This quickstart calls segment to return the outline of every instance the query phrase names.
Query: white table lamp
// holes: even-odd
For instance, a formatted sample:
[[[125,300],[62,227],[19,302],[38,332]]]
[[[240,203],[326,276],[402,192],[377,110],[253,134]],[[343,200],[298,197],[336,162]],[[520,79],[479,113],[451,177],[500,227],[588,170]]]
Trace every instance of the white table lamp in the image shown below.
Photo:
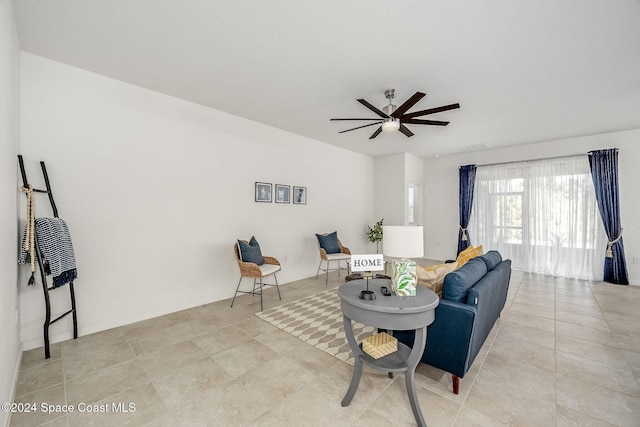
[[[392,289],[397,295],[406,296],[415,296],[417,283],[416,263],[410,258],[420,258],[424,256],[424,249],[423,226],[383,226],[383,254],[388,257],[397,258],[392,263]]]

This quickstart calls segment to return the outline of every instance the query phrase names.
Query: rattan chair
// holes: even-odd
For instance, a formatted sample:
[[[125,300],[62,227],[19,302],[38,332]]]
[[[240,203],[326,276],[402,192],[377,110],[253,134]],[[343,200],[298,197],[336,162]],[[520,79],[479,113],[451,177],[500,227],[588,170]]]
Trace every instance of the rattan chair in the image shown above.
[[[349,264],[348,262],[351,258],[351,252],[348,247],[343,246],[340,240],[338,238],[338,244],[340,248],[341,252],[329,254],[321,247],[318,239],[316,239],[321,258],[316,277],[316,280],[319,276],[319,272],[323,270],[326,274],[325,279],[325,286],[329,285],[328,284],[328,277],[329,271],[338,271],[346,268],[348,275],[349,269]],[[332,261],[337,263],[337,268],[330,268],[330,264]],[[346,267],[341,267],[340,261],[346,261]],[[323,261],[326,263],[325,268],[322,268]],[[327,235],[326,233],[323,235]]]
[[[281,296],[277,280],[276,273],[281,270],[280,262],[275,258],[268,256],[263,256],[264,260],[264,265],[259,265],[248,262],[243,262],[241,259],[238,243],[234,243],[234,252],[241,274],[231,305],[232,308],[238,293],[243,293],[256,295],[260,295],[260,310],[263,311],[263,288],[266,286],[272,286],[277,288],[279,298],[281,301]],[[239,290],[240,285],[244,277],[253,279],[253,289],[249,291],[245,291]],[[275,284],[264,283],[262,279],[273,274]]]

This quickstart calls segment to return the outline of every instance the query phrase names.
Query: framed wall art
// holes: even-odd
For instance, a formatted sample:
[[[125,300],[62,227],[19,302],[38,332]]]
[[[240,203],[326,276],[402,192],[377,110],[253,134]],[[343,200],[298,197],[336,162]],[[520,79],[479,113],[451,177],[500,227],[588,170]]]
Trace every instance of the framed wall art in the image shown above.
[[[290,203],[290,185],[276,184],[275,187],[275,202],[278,203]]]
[[[268,183],[256,182],[255,185],[255,202],[261,202],[272,203],[272,184]]]
[[[294,186],[293,189],[293,203],[296,204],[306,204],[307,202],[307,189],[306,187],[302,187]]]

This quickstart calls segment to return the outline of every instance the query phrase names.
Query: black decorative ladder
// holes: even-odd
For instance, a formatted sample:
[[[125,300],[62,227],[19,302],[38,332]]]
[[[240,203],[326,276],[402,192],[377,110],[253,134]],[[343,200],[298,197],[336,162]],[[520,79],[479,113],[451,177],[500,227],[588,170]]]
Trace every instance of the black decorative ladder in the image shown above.
[[[77,318],[74,288],[73,280],[68,285],[70,295],[71,309],[51,321],[51,311],[49,291],[64,287],[65,286],[55,287],[48,287],[47,280],[43,261],[39,247],[36,243],[35,246],[36,261],[40,272],[41,279],[44,295],[46,311],[44,325],[44,341],[45,359],[50,358],[49,326],[68,315],[72,313],[73,321],[73,335],[75,340],[78,336]],[[33,193],[47,193],[50,202],[54,217],[58,218],[58,213],[53,196],[45,164],[42,160],[40,163],[46,187],[46,190],[32,188]],[[24,187],[28,188],[29,184],[26,175],[23,159],[21,155],[18,155],[20,170]]]

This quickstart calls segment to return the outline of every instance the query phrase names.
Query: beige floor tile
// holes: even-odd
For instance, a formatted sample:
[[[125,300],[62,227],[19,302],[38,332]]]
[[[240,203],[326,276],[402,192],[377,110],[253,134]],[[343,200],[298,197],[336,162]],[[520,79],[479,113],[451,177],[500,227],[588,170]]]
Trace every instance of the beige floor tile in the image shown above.
[[[636,382],[631,370],[627,364],[621,366],[612,364],[608,362],[604,363],[576,356],[563,353],[558,353],[556,363],[557,369],[557,373],[563,376],[577,379],[586,382],[591,382],[599,386],[640,398],[640,388]]]
[[[249,340],[251,337],[238,328],[234,325],[230,325],[193,339],[193,342],[210,356],[224,350],[228,349],[238,344]]]
[[[575,411],[620,427],[637,427],[640,416],[640,399],[604,388],[569,377],[558,375],[556,383],[558,404]]]
[[[149,379],[136,359],[130,359],[130,360],[98,370],[87,375],[70,380],[66,382],[67,402],[74,405],[80,402],[87,403],[93,403],[101,400],[109,396],[120,393],[127,390],[149,382]]]
[[[583,413],[565,407],[561,405],[557,405],[556,412],[556,427],[613,427],[614,425],[601,420],[599,420]]]
[[[509,424],[504,423],[472,409],[465,405],[461,410],[454,422],[453,427],[508,427]]]
[[[54,410],[59,405],[65,405],[65,392],[63,383],[58,384],[17,398],[13,402],[20,404],[29,404],[29,409],[22,412],[15,412],[11,414],[11,421],[10,425],[13,427],[24,427],[37,426],[47,422],[66,417],[66,412],[62,412],[62,406],[59,411]],[[49,410],[52,405],[53,409]]]
[[[556,334],[552,331],[547,331],[516,323],[502,322],[498,336],[502,337],[515,339],[534,344],[539,347],[542,347],[550,349],[555,349]]]
[[[210,357],[217,362],[230,375],[235,378],[251,370],[276,357],[277,353],[262,344],[258,340],[250,339],[228,349],[217,353]]]
[[[516,312],[521,313],[552,320],[555,319],[555,311],[553,307],[544,307],[539,305],[535,305],[526,303],[520,303],[516,299],[509,307],[509,313],[513,313]]]
[[[622,351],[623,356],[627,362],[633,373],[639,385],[640,385],[640,353],[633,352],[627,351]]]
[[[277,328],[255,316],[253,316],[248,319],[235,323],[234,325],[248,335],[254,337],[273,331]]]
[[[595,317],[587,315],[576,313],[564,311],[556,311],[556,320],[592,328],[602,330],[608,332],[612,332],[608,322],[600,317]]]
[[[588,359],[621,367],[627,366],[622,350],[617,347],[606,346],[563,335],[558,335],[556,339],[556,347],[558,352],[564,353]]]
[[[88,426],[103,426],[108,427],[116,425],[130,425],[134,426],[139,425],[144,425],[167,414],[168,410],[154,388],[151,384],[144,384],[119,394],[113,395],[86,407],[98,409],[98,412],[92,412],[86,410],[82,412],[77,411],[69,415],[69,425],[81,427]],[[101,410],[107,410],[104,412],[99,412]]]
[[[593,317],[598,317],[604,319],[605,317],[599,307],[589,306],[589,307],[582,305],[572,304],[568,302],[557,301],[556,304],[556,311],[562,311],[572,313],[585,315]]]
[[[158,378],[176,371],[177,370],[209,358],[208,354],[190,340],[186,342],[179,343],[169,347],[151,352],[145,353],[137,356],[137,360],[150,379]]]
[[[124,337],[119,328],[115,328],[88,335],[82,336],[74,340],[65,341],[61,343],[63,357],[69,356],[69,355],[86,351],[92,351],[98,347],[124,341]]]
[[[494,341],[491,351],[491,358],[498,361],[502,360],[506,363],[515,359],[520,361],[521,363],[531,365],[554,372],[555,368],[556,351],[552,349],[539,346],[533,343],[501,335]]]
[[[509,310],[503,311],[501,318],[503,323],[513,323],[545,331],[554,332],[555,330],[555,324],[554,320],[516,311]]]
[[[232,381],[233,377],[226,372],[219,364],[209,358],[205,358],[195,362],[187,363],[184,367],[175,369],[171,372],[159,378],[153,379],[153,385],[168,407],[174,409],[179,408],[196,399],[202,394],[211,389],[223,387]]]
[[[86,374],[133,358],[135,355],[126,341],[122,340],[114,343],[87,349],[81,352],[76,352],[63,358],[64,375],[66,380],[72,379]]]
[[[184,322],[145,333],[135,337],[128,337],[127,341],[137,356],[143,353],[156,351],[159,349],[166,348],[178,343],[186,342],[196,337],[201,331],[196,328],[189,322]]]
[[[534,297],[526,294],[518,294],[513,298],[513,303],[530,305],[531,306],[549,309],[555,309],[555,299],[543,298]]]
[[[62,360],[58,359],[44,364],[38,364],[29,368],[24,369],[20,372],[16,386],[15,393],[16,398],[59,384],[63,383],[64,379]]]
[[[274,351],[278,353],[286,352],[303,345],[307,345],[305,342],[279,329],[274,329],[274,330],[265,334],[256,337],[255,339]]]
[[[556,330],[557,334],[575,338],[595,343],[613,347],[617,347],[617,341],[615,336],[610,332],[570,323],[560,321],[556,321]]]
[[[50,344],[50,358],[45,360],[44,347],[39,347],[34,349],[28,350],[23,352],[20,366],[20,370],[22,370],[33,367],[37,365],[45,364],[51,362],[58,360],[62,357],[62,347],[60,343]]]

